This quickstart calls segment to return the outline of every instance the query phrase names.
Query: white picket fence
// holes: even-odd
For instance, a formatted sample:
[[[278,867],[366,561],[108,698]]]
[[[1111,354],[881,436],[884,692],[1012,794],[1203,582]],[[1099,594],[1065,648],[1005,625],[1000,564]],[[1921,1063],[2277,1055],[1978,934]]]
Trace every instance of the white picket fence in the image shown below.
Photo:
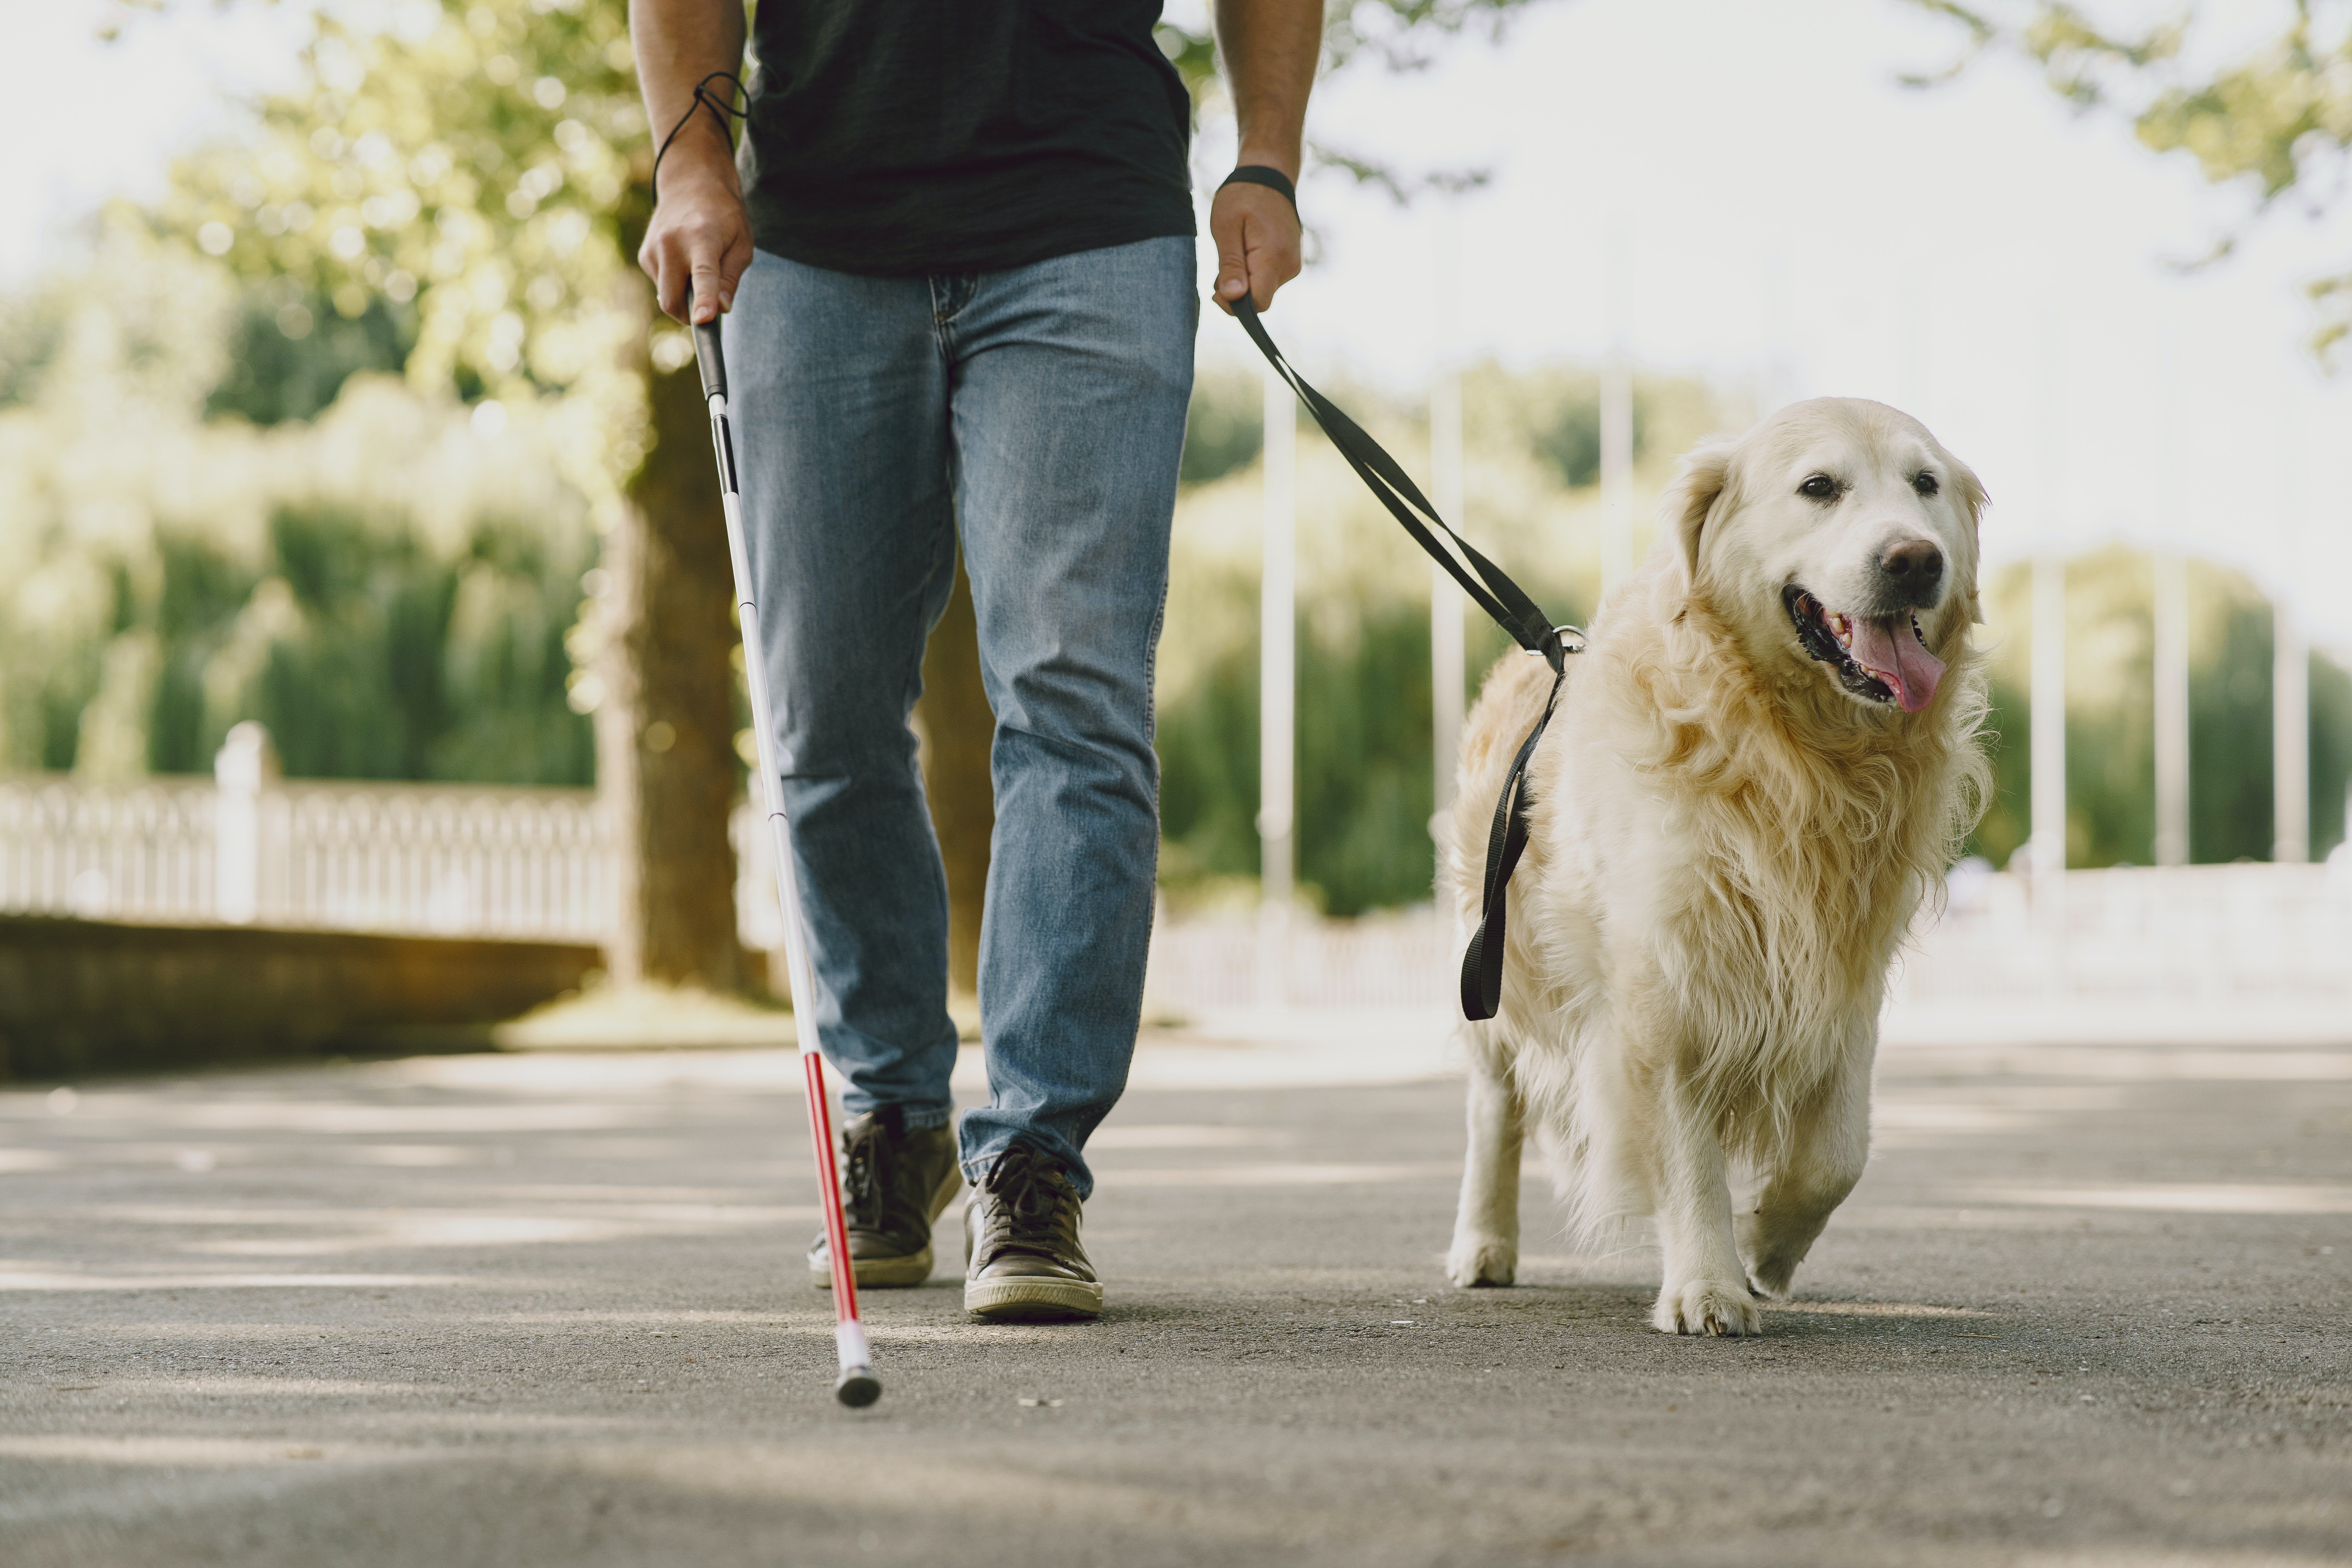
[[[228,921],[278,927],[595,942],[606,926],[609,836],[593,790],[274,781],[260,771],[224,767],[220,779],[162,778],[110,785],[50,774],[0,776],[0,910],[152,923]],[[1943,918],[1924,925],[1895,976],[1898,1000],[1976,999],[1990,994],[2210,1003],[2254,998],[2352,1005],[2352,857],[2340,851],[2329,866],[2242,865],[2069,872],[2055,891],[1973,865],[1956,874]],[[1351,921],[1301,919],[1272,926],[1254,916],[1159,920],[1147,986],[1153,1010],[1179,1015],[1267,1006],[1373,1008],[1442,1007],[1452,1004],[1459,953],[1445,923],[1428,907]],[[747,945],[772,952],[781,940],[765,837],[748,806],[734,820],[739,923]]]
[[[123,786],[89,785],[51,774],[0,778],[0,910],[161,922],[215,917],[215,804],[219,793],[211,781],[194,778],[156,779]]]
[[[1419,1008],[1452,1005],[1459,957],[1451,932],[1429,907],[1348,920],[1301,919],[1270,925],[1251,914],[1181,920],[1161,915],[1155,926],[1147,977],[1147,1011],[1173,1016],[1269,1007],[1374,1009]]]
[[[0,779],[0,909],[152,923],[227,921],[280,927],[594,942],[605,924],[604,835],[593,790],[284,782],[243,794],[201,779],[153,779],[128,784],[95,784],[47,776]]]
[[[2338,849],[2325,865],[2238,864],[2068,871],[2053,888],[1967,863],[1948,882],[1948,902],[1939,921],[1925,921],[1895,978],[1898,1000],[1978,999],[1989,994],[2195,1003],[2341,1003],[2352,1016],[2352,850]]]
[[[2069,871],[2054,892],[1976,863],[1964,864],[1949,880],[1944,910],[1925,912],[1893,975],[1893,997],[1903,1002],[2060,999],[2147,1002],[2341,1004],[2352,1021],[2352,852],[2340,851],[2325,866],[2248,864]],[[1425,908],[1363,921],[1300,922],[1284,933],[1247,918],[1162,924],[1152,954],[1153,998],[1170,1010],[1244,1008],[1275,1003],[1326,1007],[1453,1006],[1460,951],[1435,910]]]

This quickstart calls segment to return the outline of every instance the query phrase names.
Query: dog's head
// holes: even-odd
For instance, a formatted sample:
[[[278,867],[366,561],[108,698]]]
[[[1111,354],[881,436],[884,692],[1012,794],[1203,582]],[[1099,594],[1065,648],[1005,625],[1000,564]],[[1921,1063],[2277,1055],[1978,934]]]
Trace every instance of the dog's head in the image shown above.
[[[1819,678],[1863,709],[1926,710],[1977,614],[1978,523],[1987,497],[1976,476],[1916,420],[1885,405],[1860,399],[1822,398],[1792,405],[1740,438],[1703,445],[1689,455],[1663,504],[1662,523],[1693,594],[1706,602],[1757,668]]]

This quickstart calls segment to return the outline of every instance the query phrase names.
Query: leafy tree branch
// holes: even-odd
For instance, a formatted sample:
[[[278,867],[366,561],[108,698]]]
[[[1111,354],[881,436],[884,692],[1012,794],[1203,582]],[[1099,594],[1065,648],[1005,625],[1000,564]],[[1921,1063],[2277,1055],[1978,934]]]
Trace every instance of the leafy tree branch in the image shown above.
[[[2263,217],[2292,194],[2315,216],[2333,209],[2344,197],[2352,166],[2352,8],[2302,0],[2275,4],[2277,33],[2268,42],[2231,63],[2208,68],[2190,64],[2186,48],[2198,18],[2189,10],[2137,32],[2109,30],[2064,0],[2020,0],[2009,5],[1969,5],[1958,0],[1906,0],[1958,26],[1965,35],[1964,53],[1953,67],[1905,79],[1921,87],[1950,79],[1986,53],[2006,53],[2038,64],[2053,90],[2085,110],[2114,111],[2127,117],[2140,143],[2158,154],[2186,153],[2210,184],[2244,184],[2253,195],[2249,223]],[[2312,345],[2323,360],[2352,330],[2352,268],[2307,282],[2305,289],[2318,312]],[[2231,253],[2238,235],[2227,233],[2213,247],[2212,259]]]

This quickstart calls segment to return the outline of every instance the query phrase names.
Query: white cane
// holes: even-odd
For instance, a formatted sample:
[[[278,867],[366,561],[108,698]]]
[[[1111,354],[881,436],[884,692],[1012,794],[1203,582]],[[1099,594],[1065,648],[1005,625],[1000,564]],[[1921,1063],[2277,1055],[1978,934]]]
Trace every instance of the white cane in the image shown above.
[[[862,1326],[848,1246],[823,1061],[814,1020],[816,1003],[775,749],[760,626],[748,560],[728,415],[727,385],[719,324],[715,321],[693,327],[697,359],[710,420],[740,623],[749,700],[784,935],[787,963],[830,1264],[839,1372],[835,1391],[841,1403],[857,1408],[873,1404],[881,1392]]]

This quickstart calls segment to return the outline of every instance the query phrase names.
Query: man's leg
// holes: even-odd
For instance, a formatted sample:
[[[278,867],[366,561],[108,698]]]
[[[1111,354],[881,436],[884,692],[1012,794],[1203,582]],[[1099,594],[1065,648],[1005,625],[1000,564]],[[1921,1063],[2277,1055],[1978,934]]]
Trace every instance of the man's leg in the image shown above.
[[[997,721],[992,759],[996,816],[981,953],[980,994],[992,1098],[965,1116],[961,1144],[966,1175],[977,1182],[1016,1139],[1061,1166],[1078,1198],[1092,1191],[1081,1148],[1123,1090],[1139,1025],[1156,873],[1158,766],[1152,745],[1151,679],[1166,587],[1169,534],[1191,383],[1198,308],[1192,241],[1173,237],[1091,251],[970,280],[942,329],[950,353],[960,525],[977,615],[983,676]]]
[[[854,1118],[887,1107],[905,1128],[941,1128],[950,1121],[957,1032],[946,1011],[946,887],[908,729],[926,637],[946,605],[952,579],[954,536],[947,444],[947,378],[925,282],[833,274],[761,252],[742,280],[725,326],[730,409],[772,705],[780,766],[818,995],[793,998],[798,1018],[817,1027],[825,1056],[848,1079],[844,1106]]]

